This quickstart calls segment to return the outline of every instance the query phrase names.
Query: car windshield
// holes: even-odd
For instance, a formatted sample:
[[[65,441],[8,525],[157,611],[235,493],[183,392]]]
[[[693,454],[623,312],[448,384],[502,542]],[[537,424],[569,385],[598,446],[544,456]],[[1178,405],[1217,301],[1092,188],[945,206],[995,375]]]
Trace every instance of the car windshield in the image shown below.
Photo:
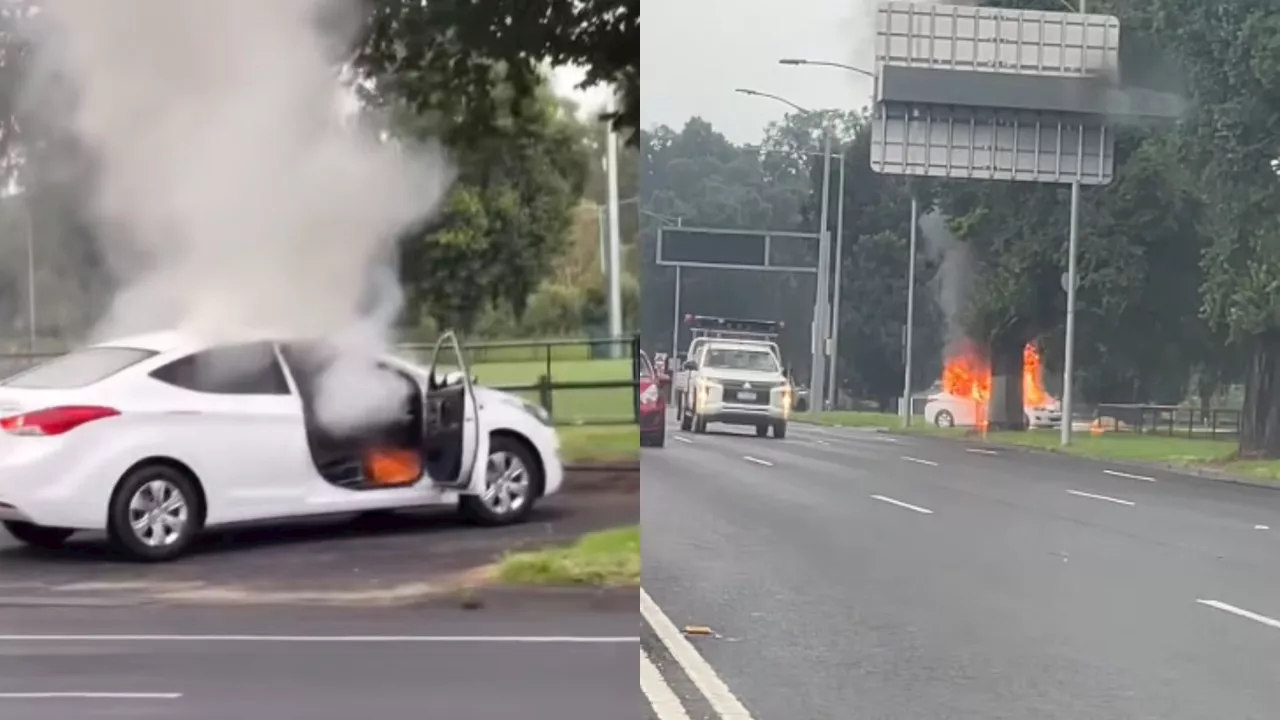
[[[772,353],[767,351],[736,348],[711,348],[706,355],[705,367],[713,368],[767,372],[778,372],[778,364]]]
[[[6,379],[0,382],[0,386],[18,389],[70,389],[84,387],[105,379],[156,354],[149,350],[125,347],[93,347],[79,350],[60,356]]]

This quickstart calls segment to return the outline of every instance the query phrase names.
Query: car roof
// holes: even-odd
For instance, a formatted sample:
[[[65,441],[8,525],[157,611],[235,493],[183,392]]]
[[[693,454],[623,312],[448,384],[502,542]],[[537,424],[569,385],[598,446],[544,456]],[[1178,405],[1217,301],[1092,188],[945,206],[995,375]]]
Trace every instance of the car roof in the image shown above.
[[[93,348],[133,348],[160,353],[189,350],[193,351],[205,347],[208,343],[201,343],[194,338],[178,331],[162,331],[158,332],[131,335],[95,343],[89,346]]]

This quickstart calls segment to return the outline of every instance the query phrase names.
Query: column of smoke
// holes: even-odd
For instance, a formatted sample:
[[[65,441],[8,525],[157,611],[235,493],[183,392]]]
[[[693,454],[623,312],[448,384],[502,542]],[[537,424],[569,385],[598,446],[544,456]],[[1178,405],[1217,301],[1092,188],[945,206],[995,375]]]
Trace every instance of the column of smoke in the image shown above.
[[[973,349],[963,330],[961,314],[968,300],[973,276],[972,259],[969,246],[956,238],[946,226],[946,217],[935,211],[923,215],[920,220],[921,235],[925,241],[926,247],[940,263],[935,281],[939,302],[944,314],[946,325],[944,359],[967,353]]]
[[[111,336],[177,326],[212,343],[271,338],[331,338],[340,352],[320,384],[317,405],[323,423],[337,430],[354,428],[395,410],[394,392],[373,364],[399,309],[398,287],[383,274],[375,312],[360,312],[380,262],[394,255],[392,245],[402,231],[435,211],[452,177],[439,151],[384,142],[357,123],[342,123],[338,109],[343,90],[335,48],[350,48],[350,37],[335,37],[335,28],[358,29],[357,4],[316,0],[53,0],[45,5],[38,41],[42,76],[58,76],[73,85],[77,102],[71,121],[75,135],[92,153],[97,172],[91,204],[109,262],[130,269],[119,279],[122,287],[96,335]],[[350,22],[333,23],[335,8],[347,11]]]

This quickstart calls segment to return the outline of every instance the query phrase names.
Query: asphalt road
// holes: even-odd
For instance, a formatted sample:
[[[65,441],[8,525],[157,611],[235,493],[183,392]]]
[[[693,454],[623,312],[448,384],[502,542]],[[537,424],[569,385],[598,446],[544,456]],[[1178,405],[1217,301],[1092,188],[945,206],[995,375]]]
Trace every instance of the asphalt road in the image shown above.
[[[736,434],[692,435],[672,429],[667,448],[643,451],[642,488],[646,604],[641,643],[662,681],[650,683],[649,699],[679,700],[662,718],[703,717],[718,705],[719,716],[771,720],[932,720],[1270,719],[1280,716],[1280,571],[1280,492],[1123,468],[1077,459],[989,449],[979,452],[949,441],[793,425],[786,441]],[[684,636],[686,625],[708,626],[713,636]]]
[[[264,524],[217,531],[197,542],[191,554],[171,563],[148,565],[126,561],[113,552],[102,537],[89,534],[75,537],[66,549],[41,551],[20,546],[0,528],[0,605],[30,599],[77,603],[85,599],[140,598],[198,601],[206,597],[245,600],[268,598],[394,597],[415,594],[417,588],[448,575],[486,564],[508,551],[537,546],[568,543],[587,532],[636,522],[639,512],[638,497],[633,493],[603,491],[561,494],[544,499],[525,524],[499,528],[480,528],[462,523],[449,509],[424,510],[361,520],[343,516],[280,524]]]
[[[348,720],[361,717],[439,718],[443,720],[593,720],[634,717],[643,701],[637,685],[636,613],[633,605],[624,609],[585,613],[578,607],[492,615],[481,611],[404,609],[368,611],[300,609],[247,609],[214,612],[206,609],[152,608],[102,609],[88,615],[78,610],[0,609],[0,716],[7,720],[46,720],[50,718],[104,718],[214,720],[239,717],[284,720]]]

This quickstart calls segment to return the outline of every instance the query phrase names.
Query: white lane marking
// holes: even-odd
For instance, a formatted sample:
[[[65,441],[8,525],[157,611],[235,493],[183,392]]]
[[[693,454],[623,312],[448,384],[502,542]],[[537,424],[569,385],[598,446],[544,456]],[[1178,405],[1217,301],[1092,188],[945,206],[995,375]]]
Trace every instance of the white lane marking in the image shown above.
[[[1135,506],[1134,502],[1129,501],[1096,494],[1088,493],[1075,490],[1067,490],[1068,493],[1076,496],[1100,500],[1127,506]]]
[[[1280,620],[1278,620],[1219,601],[1212,600],[1196,599],[1197,603],[1246,618],[1274,628],[1280,629]]]
[[[772,462],[764,460],[750,456],[743,456],[742,460],[743,459],[749,462],[760,465],[768,467],[772,467],[774,465]]]
[[[691,444],[694,442],[692,440],[686,437],[679,435],[672,435],[675,440],[689,444]]]
[[[1140,480],[1150,482],[1156,482],[1156,478],[1146,476],[1127,473],[1108,469],[1104,469],[1103,473],[1111,476],[1129,479]]]
[[[678,697],[662,676],[660,671],[645,652],[641,649],[640,685],[643,693],[646,697],[658,720],[690,720],[688,715]]]
[[[903,502],[895,499],[880,495],[872,495],[871,497],[874,499],[923,514],[933,514],[933,511],[925,508]]]
[[[1260,524],[1254,526],[1255,531],[1256,530],[1270,530],[1269,526]]]
[[[912,457],[908,456],[901,456],[902,460],[919,464],[929,466],[937,466],[938,463],[931,461]]]
[[[379,635],[363,636],[328,636],[246,635],[104,635],[0,634],[0,642],[231,642],[254,643],[324,643],[347,644],[373,643],[426,644],[436,643],[445,644],[611,644],[639,643],[639,636],[383,636]]]
[[[143,700],[171,700],[183,698],[183,693],[136,693],[86,692],[0,692],[0,700],[68,699],[120,699]]]
[[[814,442],[817,444],[827,446],[825,445],[829,445],[828,441],[820,439],[814,439]]]
[[[640,607],[642,616],[689,678],[707,700],[721,720],[753,720],[751,713],[747,710],[710,665],[681,633],[642,587],[640,593]]]
[[[966,452],[975,454],[990,455],[998,455],[997,451],[985,449],[977,448],[966,448]]]

